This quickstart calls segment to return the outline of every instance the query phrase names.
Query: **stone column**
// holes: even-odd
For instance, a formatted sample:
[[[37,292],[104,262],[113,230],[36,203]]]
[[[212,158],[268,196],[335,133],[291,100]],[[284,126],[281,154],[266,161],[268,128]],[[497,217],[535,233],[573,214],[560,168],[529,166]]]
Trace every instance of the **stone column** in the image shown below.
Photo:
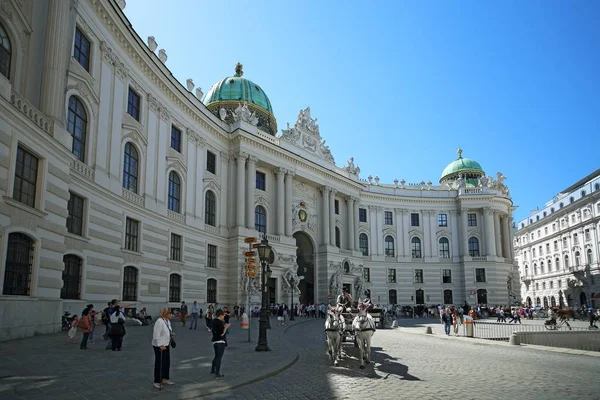
[[[70,53],[72,40],[68,39],[74,30],[71,29],[71,2],[63,0],[48,0],[48,7],[47,22],[45,36],[46,40],[45,47],[45,53],[42,72],[41,105],[41,111],[59,123],[60,126],[65,127],[65,102],[66,70],[71,57]]]
[[[236,192],[237,214],[237,226],[243,227],[245,222],[245,173],[245,163],[248,156],[244,152],[240,152],[236,154],[237,168],[237,187]]]
[[[429,221],[430,210],[421,210],[423,231],[422,251],[422,255],[423,259],[431,257],[430,239],[431,233],[431,229]]]
[[[293,229],[292,222],[293,218],[292,213],[292,206],[293,198],[292,200],[293,192],[293,179],[294,173],[289,171],[285,175],[285,228],[285,235],[291,238]]]
[[[250,155],[248,159],[247,167],[246,190],[246,227],[249,229],[254,230],[255,226],[254,215],[254,198],[256,182],[256,165],[258,158],[254,156]]]
[[[486,235],[485,239],[486,249],[486,256],[496,256],[496,245],[494,228],[493,213],[494,211],[491,209],[486,207],[484,210],[485,228]]]
[[[334,189],[332,189],[329,195],[329,217],[330,239],[330,244],[331,246],[335,246],[335,226],[336,228],[335,219],[335,198],[337,191]]]
[[[204,222],[205,215],[204,204],[204,183],[203,181],[206,164],[206,140],[198,136],[197,140],[196,153],[196,194],[195,198],[196,202],[195,212],[196,218],[200,219]]]
[[[329,193],[331,192],[331,188],[327,186],[321,188],[322,198],[322,215],[321,220],[323,225],[322,230],[323,238],[321,243],[325,245],[329,245],[330,241],[329,216]]]
[[[355,239],[354,240],[355,233],[354,216],[354,212],[355,198],[350,196],[346,197],[347,203],[347,214],[348,236],[348,243],[347,247],[349,251],[354,249]]]
[[[495,236],[496,256],[499,257],[503,257],[502,245],[501,238],[502,240],[501,232],[501,228],[499,212],[495,210],[494,215],[494,232]]]
[[[436,229],[436,216],[437,214],[435,210],[429,210],[429,224],[430,228],[429,241],[429,249],[430,247],[429,255],[432,257],[438,257]]]
[[[462,235],[461,239],[463,243],[463,256],[469,256],[469,252],[468,239],[469,239],[468,232],[468,215],[469,209],[462,209],[461,212],[461,228]],[[482,252],[481,245],[480,243],[480,252]]]
[[[225,196],[225,198],[229,198],[228,193],[228,171],[229,161],[230,155],[226,152],[220,152],[220,161],[221,169],[220,167],[221,177],[221,197]],[[229,228],[230,221],[228,221],[228,211],[230,207],[229,199],[227,202],[223,201],[220,210],[220,225],[224,227]]]
[[[360,247],[359,238],[359,205],[359,198],[354,198],[354,235],[353,239],[354,243],[354,249],[355,251],[359,251]]]
[[[512,260],[510,248],[511,248],[510,231],[510,227],[509,222],[508,215],[504,215],[501,220],[502,234],[502,247],[503,257]]]
[[[378,251],[379,247],[378,245],[379,239],[379,234],[377,226],[377,207],[372,205],[368,206],[369,213],[367,221],[370,227],[369,248],[369,255],[378,255]]]
[[[515,259],[514,253],[514,249],[512,243],[512,241],[510,240],[513,221],[512,213],[511,215],[510,211],[507,218],[508,224],[508,241],[509,245],[508,247],[511,261]],[[556,264],[554,268],[557,268]]]
[[[453,210],[450,211],[450,225],[452,238],[451,239],[451,257],[460,256],[459,251],[459,245],[460,241],[458,229],[458,220],[457,216],[459,211]]]
[[[383,226],[383,208],[379,206],[375,208],[376,212],[375,211],[376,219],[376,226],[377,232],[376,230],[377,240],[377,255],[385,255],[384,247]]]
[[[412,258],[412,250],[411,245],[409,241],[409,210],[407,209],[402,209],[402,223],[403,239],[405,252],[405,256],[410,258],[411,256]]]
[[[285,235],[285,187],[284,180],[286,171],[282,168],[277,168],[275,172],[276,175],[277,187],[277,235],[281,236]]]
[[[398,256],[402,257],[406,257],[405,248],[405,240],[403,226],[404,221],[403,220],[403,211],[405,210],[398,208],[394,208],[395,213],[394,217],[396,222],[396,232],[397,242]]]

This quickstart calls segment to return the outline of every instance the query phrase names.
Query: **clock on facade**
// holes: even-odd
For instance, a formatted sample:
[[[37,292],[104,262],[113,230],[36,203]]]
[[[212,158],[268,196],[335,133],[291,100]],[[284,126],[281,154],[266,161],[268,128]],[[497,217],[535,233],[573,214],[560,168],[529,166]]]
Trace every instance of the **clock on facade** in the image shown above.
[[[300,210],[298,213],[299,220],[302,222],[306,222],[307,218],[307,214],[305,210]]]

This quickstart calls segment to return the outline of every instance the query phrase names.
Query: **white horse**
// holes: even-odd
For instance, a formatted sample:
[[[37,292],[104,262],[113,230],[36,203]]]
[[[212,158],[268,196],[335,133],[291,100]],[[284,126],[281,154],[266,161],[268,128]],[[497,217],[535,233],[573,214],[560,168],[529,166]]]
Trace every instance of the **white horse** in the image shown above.
[[[325,330],[327,339],[328,353],[334,365],[338,366],[338,360],[341,359],[341,339],[345,329],[345,323],[344,319],[340,317],[336,310],[328,308],[325,324]]]
[[[360,351],[360,369],[364,369],[365,360],[367,364],[371,362],[371,339],[375,331],[375,321],[370,314],[367,313],[367,309],[370,305],[369,301],[358,304],[358,314],[354,319],[352,325],[356,341]]]

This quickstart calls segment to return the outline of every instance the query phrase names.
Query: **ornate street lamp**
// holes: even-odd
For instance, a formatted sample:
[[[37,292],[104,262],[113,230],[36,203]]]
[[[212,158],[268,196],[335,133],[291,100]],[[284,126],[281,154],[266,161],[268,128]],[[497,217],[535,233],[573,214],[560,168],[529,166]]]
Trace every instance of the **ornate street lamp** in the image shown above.
[[[294,302],[293,302],[295,291],[295,285],[294,287],[295,281],[294,276],[291,276],[290,278],[291,292],[291,300],[290,317],[290,321],[295,321],[294,312]]]
[[[267,339],[267,330],[269,319],[267,305],[267,275],[272,273],[269,267],[269,261],[271,261],[272,249],[264,235],[260,244],[256,247],[261,264],[262,297],[261,304],[261,311],[259,323],[259,336],[257,345],[255,349],[257,351],[270,351]]]

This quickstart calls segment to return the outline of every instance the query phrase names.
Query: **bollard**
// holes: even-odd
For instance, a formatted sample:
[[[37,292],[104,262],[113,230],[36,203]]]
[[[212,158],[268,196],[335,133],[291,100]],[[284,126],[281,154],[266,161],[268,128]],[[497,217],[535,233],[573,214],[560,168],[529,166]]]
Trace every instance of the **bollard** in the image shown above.
[[[464,315],[464,321],[465,322],[463,322],[465,330],[465,336],[473,338],[474,336],[474,332],[473,319],[469,316]]]
[[[248,317],[246,313],[243,313],[241,323],[241,329],[249,329],[249,321]]]
[[[513,332],[509,339],[509,344],[512,345],[520,345],[520,338],[517,332]]]
[[[429,326],[427,326],[425,332],[427,334],[432,334],[432,328]]]
[[[399,326],[397,320],[394,320],[392,323],[391,327],[394,328],[398,328]]]

